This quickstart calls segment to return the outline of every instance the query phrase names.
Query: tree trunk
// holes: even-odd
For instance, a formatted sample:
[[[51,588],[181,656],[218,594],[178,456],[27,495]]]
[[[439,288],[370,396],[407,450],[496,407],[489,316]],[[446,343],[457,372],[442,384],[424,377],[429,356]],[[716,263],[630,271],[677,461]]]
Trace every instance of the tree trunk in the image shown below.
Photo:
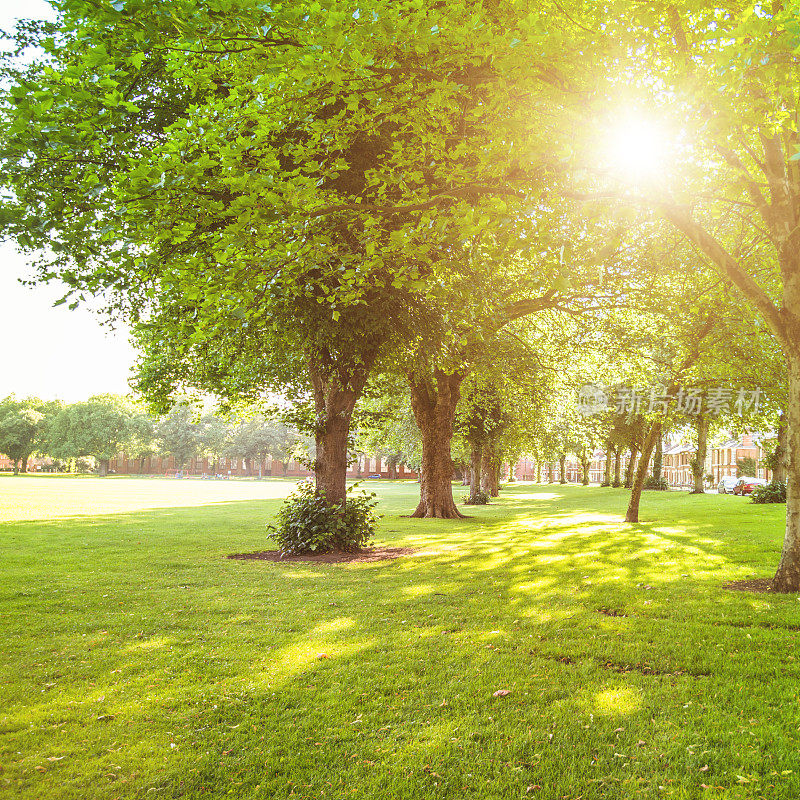
[[[586,451],[581,451],[580,462],[582,470],[582,485],[589,485],[590,481],[589,475],[590,465],[590,460],[585,452]]]
[[[632,488],[636,464],[636,460],[638,453],[638,449],[632,446],[629,450],[629,459],[625,475],[624,488]]]
[[[561,455],[559,462],[560,466],[560,483],[564,485],[567,481],[566,476],[566,454]]]
[[[412,410],[422,435],[422,460],[420,478],[420,502],[412,517],[457,519],[464,516],[457,508],[453,499],[451,479],[453,471],[451,445],[456,406],[460,395],[460,387],[464,376],[460,374],[448,374],[437,368],[430,377],[409,376]]]
[[[28,462],[31,454],[27,454],[22,457],[21,464],[21,471],[24,475],[28,470]]]
[[[541,476],[542,468],[541,463],[537,458],[536,465],[536,482],[537,484],[541,484]]]
[[[707,455],[707,445],[709,426],[709,421],[707,415],[703,414],[699,414],[697,418],[697,426],[698,444],[694,459],[691,464],[694,483],[692,494],[705,494],[704,483],[705,464]]]
[[[553,462],[547,462],[548,480],[548,484],[552,484],[555,480],[554,475],[554,466]]]
[[[470,500],[474,500],[480,490],[481,474],[482,449],[479,445],[475,445],[471,448],[469,474],[470,484]]]
[[[659,435],[655,444],[655,453],[653,459],[653,477],[655,481],[660,481],[662,476],[663,452],[663,441],[659,427]]]
[[[509,472],[508,483],[512,483],[516,481],[515,473],[517,462],[509,462],[508,467],[509,465]]]
[[[603,485],[606,486],[610,486],[612,482],[611,476],[612,466],[612,461],[611,450],[610,448],[606,450],[605,471]]]
[[[622,482],[621,479],[621,469],[622,451],[620,447],[615,449],[614,456],[614,476],[613,487],[620,487]]]
[[[780,562],[772,583],[772,589],[777,592],[800,592],[800,351],[789,354],[788,361],[788,372],[789,386],[786,422],[788,453],[786,529]]]
[[[317,492],[324,493],[328,502],[340,504],[345,502],[348,459],[348,441],[352,412],[364,386],[371,362],[355,372],[346,386],[341,383],[337,375],[331,370],[322,368],[312,360],[309,365],[309,370],[314,397],[316,415],[315,422],[315,433],[316,455],[314,463],[315,483]]]
[[[501,463],[499,459],[492,459],[491,480],[491,497],[498,497],[500,492],[500,479]]]
[[[13,463],[13,472],[14,476],[19,474],[20,465],[20,461],[19,459],[15,459]]]
[[[639,507],[642,490],[647,476],[650,460],[657,442],[661,437],[661,422],[653,422],[645,438],[635,475],[625,521],[635,523],[639,523]]]
[[[492,465],[491,452],[489,447],[484,447],[482,452],[480,482],[480,489],[486,496],[491,496],[492,488],[492,479],[491,481]]]
[[[104,477],[108,475],[109,469],[109,459],[98,459],[99,469],[99,476]]]
[[[387,473],[389,479],[397,479],[397,467],[398,457],[393,455],[387,458]]]
[[[774,458],[774,468],[772,476],[772,480],[780,481],[785,483],[787,479],[787,459],[788,453],[787,430],[787,422],[785,413],[781,412],[779,416],[777,430],[777,440]]]

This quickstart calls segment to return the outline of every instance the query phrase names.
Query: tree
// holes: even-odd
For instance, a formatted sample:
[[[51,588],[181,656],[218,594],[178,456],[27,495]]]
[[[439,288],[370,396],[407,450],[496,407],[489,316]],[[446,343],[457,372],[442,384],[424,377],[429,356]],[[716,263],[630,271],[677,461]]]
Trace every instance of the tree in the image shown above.
[[[0,453],[5,453],[14,464],[14,475],[21,471],[26,473],[28,459],[35,450],[43,450],[47,427],[59,405],[57,402],[45,402],[35,398],[25,398],[18,401],[13,395],[0,400]]]
[[[706,463],[708,447],[708,437],[710,425],[710,420],[708,414],[704,413],[700,413],[696,415],[696,427],[697,447],[694,458],[691,461],[691,466],[694,484],[692,494],[704,494],[705,463]]]
[[[24,248],[52,242],[56,257],[42,268],[42,277],[58,275],[80,293],[112,289],[112,310],[142,324],[152,346],[151,392],[173,398],[179,381],[228,397],[240,391],[253,392],[300,375],[315,404],[316,484],[333,501],[343,500],[349,420],[370,372],[386,344],[388,319],[399,329],[414,298],[446,287],[450,265],[441,255],[512,215],[525,220],[546,171],[550,141],[543,127],[526,124],[534,108],[546,108],[545,121],[570,65],[565,53],[581,46],[541,36],[543,22],[571,18],[557,9],[527,10],[460,2],[432,10],[417,0],[401,5],[373,0],[353,13],[316,4],[271,8],[259,3],[217,5],[168,0],[155,11],[76,1],[62,17],[55,35],[40,38],[48,66],[18,68],[6,99],[5,176],[17,199],[5,213],[10,231]],[[420,380],[416,405],[425,421],[424,380]],[[442,470],[444,456],[422,471],[431,479]],[[172,365],[156,352],[159,342],[173,353]],[[256,346],[242,355],[241,339]]]
[[[270,426],[270,421],[265,415],[258,413],[251,416],[243,416],[234,422],[230,434],[230,440],[226,450],[231,457],[242,459],[246,464],[248,475],[252,474],[254,461],[258,463],[259,477],[262,477],[262,466],[269,455],[273,440],[273,432]]]
[[[212,465],[212,471],[216,472],[217,462],[222,455],[230,452],[232,430],[228,421],[214,414],[209,413],[202,416],[197,423],[196,434],[198,453],[206,457],[210,457]]]
[[[173,457],[176,469],[181,470],[193,459],[198,456],[202,449],[201,428],[195,420],[195,410],[187,403],[179,403],[173,407],[167,415],[156,424],[157,451],[163,459]]]
[[[757,475],[757,462],[755,458],[750,457],[747,457],[737,460],[737,477],[751,477]]]
[[[146,459],[156,452],[155,443],[156,439],[155,420],[151,415],[136,408],[132,413],[127,422],[127,434],[126,451],[130,457],[139,461],[139,471],[141,474]]]
[[[640,16],[626,3],[615,3],[603,36],[625,41],[632,58],[624,59],[618,47],[608,73],[624,76],[628,95],[634,86],[644,103],[681,129],[693,146],[684,151],[671,178],[639,189],[636,199],[655,210],[704,254],[708,262],[762,318],[783,351],[788,375],[787,434],[789,458],[787,473],[787,522],[782,554],[771,588],[778,592],[800,591],[800,249],[796,243],[800,211],[800,170],[796,86],[800,77],[800,66],[796,54],[796,8],[791,4],[724,6],[684,0]],[[760,246],[743,252],[736,249],[737,239],[729,234],[745,225]],[[611,86],[607,97],[618,94],[620,86]],[[656,74],[659,88],[653,89]]]
[[[102,478],[108,474],[110,460],[126,449],[131,433],[129,425],[131,416],[131,405],[125,398],[109,395],[98,395],[86,401],[66,406],[54,417],[48,431],[48,453],[59,459],[69,459],[91,456],[97,460],[99,474]]]

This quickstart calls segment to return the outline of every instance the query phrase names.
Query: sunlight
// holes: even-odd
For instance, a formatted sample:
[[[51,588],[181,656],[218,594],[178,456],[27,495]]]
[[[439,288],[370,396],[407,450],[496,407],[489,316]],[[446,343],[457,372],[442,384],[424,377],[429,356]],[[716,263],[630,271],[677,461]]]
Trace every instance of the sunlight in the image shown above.
[[[665,176],[671,157],[671,150],[666,129],[655,120],[634,114],[628,114],[615,121],[607,132],[604,150],[604,160],[608,169],[618,177],[629,183],[637,184],[651,183]]]
[[[641,706],[641,701],[636,689],[629,687],[618,687],[608,689],[597,693],[594,698],[596,712],[607,715],[628,715],[638,710]]]

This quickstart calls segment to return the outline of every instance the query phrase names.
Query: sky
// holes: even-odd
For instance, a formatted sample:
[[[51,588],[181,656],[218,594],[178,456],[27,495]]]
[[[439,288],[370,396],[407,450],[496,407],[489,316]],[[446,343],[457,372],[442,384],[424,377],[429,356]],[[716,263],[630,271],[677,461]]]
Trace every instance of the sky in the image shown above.
[[[13,242],[0,242],[0,399],[10,394],[63,399],[66,403],[81,400],[95,394],[110,393],[129,393],[128,380],[135,353],[128,341],[127,330],[120,325],[112,332],[106,322],[84,307],[71,311],[64,305],[53,308],[53,303],[66,293],[59,284],[40,285],[32,289],[21,285],[18,280],[30,277],[32,271],[26,258],[18,252]],[[52,11],[44,0],[0,0],[0,29],[10,29],[17,16],[40,18],[51,16]]]

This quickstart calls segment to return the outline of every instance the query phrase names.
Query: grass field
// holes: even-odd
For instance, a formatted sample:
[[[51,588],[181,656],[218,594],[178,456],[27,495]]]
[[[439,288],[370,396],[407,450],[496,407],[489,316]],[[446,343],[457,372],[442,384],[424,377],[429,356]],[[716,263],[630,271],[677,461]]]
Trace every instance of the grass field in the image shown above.
[[[23,478],[0,478],[0,671],[0,796],[25,798],[548,798],[797,798],[800,794],[800,598],[723,591],[726,580],[770,575],[778,562],[784,506],[757,506],[731,496],[646,493],[641,525],[621,523],[627,496],[625,490],[521,484],[465,521],[410,520],[398,516],[414,508],[415,484],[382,482],[378,487],[385,514],[378,543],[418,547],[416,556],[368,564],[308,565],[226,560],[225,554],[268,548],[263,527],[290,483]]]

